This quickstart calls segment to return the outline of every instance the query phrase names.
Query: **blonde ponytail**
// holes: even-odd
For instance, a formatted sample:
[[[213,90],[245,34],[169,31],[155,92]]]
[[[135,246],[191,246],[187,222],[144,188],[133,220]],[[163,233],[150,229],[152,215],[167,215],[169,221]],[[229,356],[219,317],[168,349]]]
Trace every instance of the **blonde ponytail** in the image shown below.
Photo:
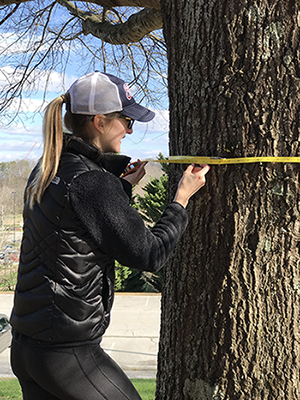
[[[26,194],[31,208],[33,205],[34,201],[40,202],[45,191],[57,173],[58,168],[63,145],[63,133],[62,110],[63,103],[69,102],[69,93],[68,93],[53,100],[46,108],[46,109],[43,121],[43,127],[44,149],[39,165],[39,169],[34,179],[28,188]]]

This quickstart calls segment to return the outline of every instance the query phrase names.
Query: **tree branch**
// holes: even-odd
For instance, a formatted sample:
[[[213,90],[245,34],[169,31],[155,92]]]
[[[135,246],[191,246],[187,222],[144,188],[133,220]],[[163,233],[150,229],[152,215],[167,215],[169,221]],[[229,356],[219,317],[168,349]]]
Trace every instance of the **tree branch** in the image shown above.
[[[12,16],[17,10],[20,4],[16,4],[13,10],[7,14],[3,20],[1,21],[0,22],[0,26]]]
[[[110,8],[120,6],[118,7],[125,6],[139,7],[155,9],[160,9],[160,0],[91,0],[90,3],[94,3],[104,7],[108,7]],[[0,0],[0,6],[5,6],[13,4],[19,4],[27,2],[33,0]]]
[[[112,24],[107,21],[98,21],[93,18],[88,18],[82,22],[83,31],[86,35],[90,33],[104,41],[111,44],[126,44],[139,41],[146,35],[155,30],[162,28],[162,19],[160,10],[148,9],[143,10],[130,16],[126,22],[117,24]]]
[[[26,2],[31,1],[33,0],[0,0],[0,7],[5,6],[7,6],[13,4],[20,4]]]
[[[83,11],[76,6],[71,1],[65,0],[58,0],[58,3],[67,8],[71,13],[73,15],[81,19],[83,32],[86,35],[91,34],[110,44],[126,44],[139,41],[146,35],[155,30],[162,28],[162,22],[161,11],[156,9],[144,9],[135,14],[131,15],[126,22],[122,23],[113,24],[107,21],[103,17],[102,13],[99,15]],[[110,4],[114,2],[106,2]]]
[[[89,2],[97,4],[104,7],[111,8],[125,6],[137,7],[153,9],[161,9],[160,2],[160,0],[92,0]]]

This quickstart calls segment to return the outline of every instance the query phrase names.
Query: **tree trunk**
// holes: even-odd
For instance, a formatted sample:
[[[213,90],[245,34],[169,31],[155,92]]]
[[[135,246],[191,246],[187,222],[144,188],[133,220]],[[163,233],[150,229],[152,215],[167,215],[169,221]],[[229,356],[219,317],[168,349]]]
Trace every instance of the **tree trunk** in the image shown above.
[[[181,244],[165,269],[165,283],[162,299],[162,318],[156,396],[157,400],[205,400],[300,399],[299,358],[299,296],[300,292],[299,257],[300,221],[299,164],[255,164],[211,166],[206,186],[192,198],[188,207],[190,222]],[[274,156],[299,156],[300,58],[299,42],[300,2],[288,0],[226,0],[162,0],[164,31],[168,49],[170,114],[170,155],[202,155],[226,157]],[[181,173],[181,166],[170,166],[170,189],[173,194]]]

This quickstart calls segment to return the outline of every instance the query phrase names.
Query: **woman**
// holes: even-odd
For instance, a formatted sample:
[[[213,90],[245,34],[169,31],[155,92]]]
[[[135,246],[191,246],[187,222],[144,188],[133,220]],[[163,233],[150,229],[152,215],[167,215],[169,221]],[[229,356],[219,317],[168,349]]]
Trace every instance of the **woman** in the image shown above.
[[[204,185],[209,166],[199,167],[189,166],[183,175],[173,202],[168,205],[164,213],[152,230],[147,229],[138,213],[129,205],[132,184],[136,184],[145,174],[145,163],[135,172],[123,178],[119,178],[130,159],[119,155],[121,141],[127,134],[131,134],[134,120],[145,122],[152,120],[155,113],[135,103],[126,84],[120,78],[95,71],[76,80],[66,94],[52,101],[46,109],[43,126],[44,142],[43,156],[31,174],[25,193],[24,218],[24,228],[17,284],[11,320],[13,335],[11,354],[12,369],[20,382],[25,400],[71,399],[76,400],[137,400],[141,398],[125,374],[103,350],[99,345],[109,322],[114,293],[114,259],[130,267],[156,272],[163,266],[185,230],[188,220],[186,206],[190,197]],[[65,125],[72,134],[63,134],[62,113],[62,103],[66,103]]]

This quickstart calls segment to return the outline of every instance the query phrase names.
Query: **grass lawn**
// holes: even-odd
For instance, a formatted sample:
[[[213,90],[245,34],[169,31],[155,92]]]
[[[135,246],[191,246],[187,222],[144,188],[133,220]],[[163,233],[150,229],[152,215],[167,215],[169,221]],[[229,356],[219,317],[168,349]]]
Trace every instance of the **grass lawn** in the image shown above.
[[[21,388],[20,387],[17,379],[15,378],[0,378],[0,399],[6,400],[10,399],[17,400],[22,400]]]
[[[20,387],[17,378],[0,378],[0,400],[22,400],[22,396]],[[143,400],[155,400],[155,379],[132,379],[132,382],[138,391]]]

